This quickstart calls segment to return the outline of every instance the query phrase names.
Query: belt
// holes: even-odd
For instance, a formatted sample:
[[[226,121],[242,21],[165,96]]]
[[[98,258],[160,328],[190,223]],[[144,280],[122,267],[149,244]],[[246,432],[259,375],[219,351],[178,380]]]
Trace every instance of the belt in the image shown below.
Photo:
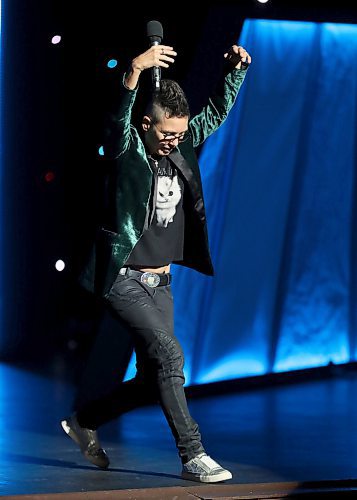
[[[119,270],[119,274],[125,276],[133,276],[139,278],[141,282],[151,287],[165,286],[168,285],[172,282],[172,273],[163,273],[145,272],[133,269],[129,267],[123,267]]]

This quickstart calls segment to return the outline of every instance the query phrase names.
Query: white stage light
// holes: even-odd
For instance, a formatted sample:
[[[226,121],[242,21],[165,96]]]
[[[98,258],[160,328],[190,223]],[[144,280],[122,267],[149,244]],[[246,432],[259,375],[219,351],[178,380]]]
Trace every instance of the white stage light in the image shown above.
[[[64,267],[65,269],[65,264],[62,260],[58,260],[55,265],[56,270],[59,271],[63,271]]]
[[[53,43],[51,44],[56,44],[60,43],[61,39],[61,36],[57,35],[53,36],[51,42]]]

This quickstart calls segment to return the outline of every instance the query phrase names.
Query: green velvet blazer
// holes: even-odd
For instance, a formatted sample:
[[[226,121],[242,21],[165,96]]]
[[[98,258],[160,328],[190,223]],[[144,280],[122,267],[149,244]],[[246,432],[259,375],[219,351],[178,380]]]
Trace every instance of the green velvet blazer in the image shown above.
[[[122,83],[116,109],[110,116],[105,141],[103,145],[104,153],[103,159],[110,159],[112,164],[108,175],[105,219],[98,231],[87,262],[79,279],[81,285],[87,290],[105,298],[109,294],[120,268],[124,265],[136,243],[150,223],[149,217],[152,198],[155,194],[156,180],[148,161],[145,147],[137,129],[132,125],[132,111],[138,89],[130,90]],[[181,144],[168,156],[184,176],[185,184],[183,203],[185,214],[184,257],[178,264],[189,267],[208,275],[214,274],[210,253],[200,171],[194,148],[199,145],[223,123],[233,105],[245,77],[247,71],[230,68],[222,77],[214,92],[200,113],[190,119],[189,126],[190,138]]]

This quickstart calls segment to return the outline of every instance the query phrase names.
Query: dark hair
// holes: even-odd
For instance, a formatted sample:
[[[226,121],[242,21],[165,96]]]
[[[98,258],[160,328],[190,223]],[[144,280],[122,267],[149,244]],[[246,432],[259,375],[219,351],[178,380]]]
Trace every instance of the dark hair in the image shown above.
[[[178,83],[173,80],[167,79],[161,79],[160,92],[153,94],[153,95],[146,109],[147,114],[151,116],[153,122],[156,123],[160,121],[162,113],[168,118],[175,117],[190,117],[190,112],[189,107],[185,93]]]

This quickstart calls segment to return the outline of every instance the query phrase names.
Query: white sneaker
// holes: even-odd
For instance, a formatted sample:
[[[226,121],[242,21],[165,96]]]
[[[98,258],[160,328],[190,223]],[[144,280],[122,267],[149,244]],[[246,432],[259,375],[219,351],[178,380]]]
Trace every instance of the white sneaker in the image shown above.
[[[210,483],[228,480],[232,478],[231,472],[223,468],[209,456],[205,453],[201,453],[201,454],[195,457],[188,462],[183,465],[182,474],[181,474],[184,479],[187,479],[201,482]]]

